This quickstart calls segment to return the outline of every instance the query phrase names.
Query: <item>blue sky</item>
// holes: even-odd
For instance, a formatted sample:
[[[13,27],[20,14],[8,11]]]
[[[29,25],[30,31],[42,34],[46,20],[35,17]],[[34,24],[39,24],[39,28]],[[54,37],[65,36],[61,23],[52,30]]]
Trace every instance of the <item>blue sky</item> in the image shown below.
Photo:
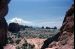
[[[27,24],[28,23],[26,23],[24,25],[28,24],[26,25],[39,26],[47,26],[52,27],[57,26],[59,29],[62,24],[62,22],[64,18],[66,12],[70,7],[72,3],[72,0],[11,0],[11,1],[9,5],[9,12],[6,18],[6,19],[8,23],[12,21],[16,18],[16,19],[24,21],[20,24],[24,24],[23,23],[24,22],[31,22]]]

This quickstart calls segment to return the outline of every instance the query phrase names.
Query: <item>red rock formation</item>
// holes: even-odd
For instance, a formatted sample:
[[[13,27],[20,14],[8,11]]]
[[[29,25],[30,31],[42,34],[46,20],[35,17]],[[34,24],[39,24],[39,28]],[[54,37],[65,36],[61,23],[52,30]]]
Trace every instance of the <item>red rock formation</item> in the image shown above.
[[[44,44],[41,49],[49,48],[58,49],[74,49],[74,5],[72,5],[72,6],[66,13],[62,26],[60,29],[60,32],[51,38],[47,39],[44,43]],[[57,40],[56,41],[56,39],[57,39]]]
[[[3,47],[7,42],[7,29],[8,29],[6,21],[4,17],[5,17],[8,12],[8,6],[9,0],[0,0],[0,49],[3,49]]]
[[[0,0],[0,18],[4,18],[8,12],[8,3],[11,1],[9,0]]]

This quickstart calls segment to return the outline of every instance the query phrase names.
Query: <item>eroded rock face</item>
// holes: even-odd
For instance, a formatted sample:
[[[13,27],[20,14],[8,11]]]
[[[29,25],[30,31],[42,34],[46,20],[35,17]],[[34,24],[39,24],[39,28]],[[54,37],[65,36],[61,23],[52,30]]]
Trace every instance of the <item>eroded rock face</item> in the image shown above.
[[[4,18],[8,12],[8,3],[11,1],[9,0],[0,0],[0,18]]]
[[[9,31],[13,33],[18,33],[20,31],[20,27],[18,23],[10,23],[8,27]]]
[[[56,49],[74,49],[74,33],[73,35],[74,31],[74,5],[72,5],[72,6],[66,13],[62,26],[60,29],[60,32],[51,38],[47,39],[44,43],[44,44],[41,49],[49,48]]]
[[[74,29],[74,5],[72,5],[72,7],[67,11],[64,19],[63,24],[60,30],[60,31],[64,32],[63,31],[71,32],[75,32],[73,31]]]
[[[0,44],[5,45],[5,42],[7,38],[6,39],[7,35],[7,24],[5,18],[2,18],[0,21]]]
[[[3,49],[3,47],[7,42],[7,30],[8,28],[7,23],[4,17],[5,17],[8,12],[8,6],[9,0],[0,0],[0,49]]]

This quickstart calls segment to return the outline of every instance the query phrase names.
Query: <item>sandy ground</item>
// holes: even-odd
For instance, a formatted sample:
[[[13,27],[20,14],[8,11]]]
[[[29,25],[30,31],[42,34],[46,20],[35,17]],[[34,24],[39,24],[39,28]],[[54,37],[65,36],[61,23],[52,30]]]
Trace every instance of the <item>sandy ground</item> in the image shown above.
[[[31,39],[27,39],[27,42],[33,45],[35,45],[35,48],[33,49],[40,49],[46,39],[44,39],[35,38]]]
[[[26,39],[29,44],[34,45],[35,45],[34,49],[40,49],[46,39],[33,38],[31,39]],[[6,44],[8,45],[4,46],[4,49],[16,49],[16,46],[10,44]],[[21,42],[20,46],[23,44],[21,43],[25,43],[23,41],[25,40],[21,40]],[[17,44],[17,46],[18,46],[18,45]]]

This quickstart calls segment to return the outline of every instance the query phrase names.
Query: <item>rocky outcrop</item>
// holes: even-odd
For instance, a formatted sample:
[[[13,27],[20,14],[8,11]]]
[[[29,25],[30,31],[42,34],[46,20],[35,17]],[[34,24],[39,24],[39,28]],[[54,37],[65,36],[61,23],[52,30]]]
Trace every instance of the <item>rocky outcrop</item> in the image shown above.
[[[0,18],[4,18],[8,12],[8,3],[11,1],[9,0],[0,0]]]
[[[67,11],[64,19],[63,24],[60,30],[63,32],[64,31],[70,32],[74,32],[74,5],[72,5],[72,7]]]
[[[20,31],[20,25],[17,23],[10,23],[8,27],[9,31],[13,33],[16,33]]]
[[[72,6],[66,13],[62,26],[60,29],[60,32],[56,34],[56,35],[51,38],[49,38],[45,41],[44,42],[44,43],[41,49],[49,48],[56,49],[74,49],[74,5],[72,5]]]
[[[1,21],[0,19],[0,46],[2,46],[6,44],[7,42],[7,24],[5,19],[3,17]]]
[[[3,47],[7,42],[7,28],[8,28],[5,18],[4,18],[8,12],[8,6],[9,0],[0,0],[0,49],[3,49]]]

